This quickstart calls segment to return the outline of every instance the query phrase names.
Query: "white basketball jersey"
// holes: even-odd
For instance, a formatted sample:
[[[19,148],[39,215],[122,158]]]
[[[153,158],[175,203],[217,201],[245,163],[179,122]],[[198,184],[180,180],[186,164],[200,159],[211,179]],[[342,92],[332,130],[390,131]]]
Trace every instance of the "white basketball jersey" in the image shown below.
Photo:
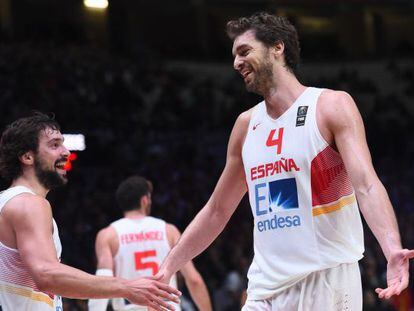
[[[163,261],[167,256],[170,250],[166,230],[166,224],[163,220],[148,216],[140,219],[135,219],[123,218],[112,223],[111,226],[116,230],[119,241],[119,248],[118,252],[114,258],[115,264],[115,276],[128,279],[134,279],[139,277],[152,276],[156,274]],[[131,305],[124,299],[113,299],[113,306],[115,310],[147,310],[147,308],[142,306]],[[175,274],[171,280],[170,286],[177,288],[176,277]],[[175,305],[175,310],[180,310],[179,306]]]
[[[61,297],[50,293],[43,292],[39,290],[29,272],[27,267],[22,260],[17,249],[10,248],[0,242],[0,305],[3,311],[63,311]],[[7,202],[18,195],[24,193],[29,193],[34,194],[30,189],[22,186],[17,186],[8,189],[0,193],[0,213]],[[53,218],[53,238],[56,251],[56,256],[60,259],[62,248],[58,232],[58,228]]]
[[[321,135],[316,122],[317,101],[322,90],[308,87],[285,113],[275,120],[267,114],[265,102],[259,103],[253,110],[242,152],[251,208],[254,218],[254,257],[248,273],[248,300],[267,299],[297,282],[312,272],[336,266],[342,263],[356,262],[361,258],[364,250],[362,225],[355,195],[340,154],[328,145]]]

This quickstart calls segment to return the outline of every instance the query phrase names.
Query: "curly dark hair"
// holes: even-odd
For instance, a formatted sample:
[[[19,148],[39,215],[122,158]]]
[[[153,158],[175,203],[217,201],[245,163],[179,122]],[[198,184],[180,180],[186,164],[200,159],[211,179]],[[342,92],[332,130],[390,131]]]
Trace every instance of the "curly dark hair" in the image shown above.
[[[55,121],[54,114],[49,116],[40,112],[35,111],[32,116],[21,118],[8,125],[2,134],[0,140],[0,173],[2,186],[9,186],[11,182],[22,174],[21,164],[19,158],[21,156],[27,152],[30,151],[37,153],[39,145],[39,135],[41,131],[50,128],[54,130],[60,130],[59,124]]]
[[[116,198],[118,205],[123,212],[130,211],[135,209],[139,209],[143,206],[140,206],[140,199],[145,195],[152,193],[153,187],[151,182],[140,176],[135,175],[128,178],[122,182],[118,187],[116,193]]]
[[[256,39],[262,42],[265,46],[269,47],[280,41],[283,42],[285,47],[284,52],[286,66],[291,72],[295,72],[298,66],[300,58],[300,46],[296,29],[289,21],[286,17],[272,15],[265,12],[259,12],[247,17],[242,17],[228,22],[226,28],[227,34],[231,40],[235,41],[235,38],[249,30],[253,30],[255,34]]]

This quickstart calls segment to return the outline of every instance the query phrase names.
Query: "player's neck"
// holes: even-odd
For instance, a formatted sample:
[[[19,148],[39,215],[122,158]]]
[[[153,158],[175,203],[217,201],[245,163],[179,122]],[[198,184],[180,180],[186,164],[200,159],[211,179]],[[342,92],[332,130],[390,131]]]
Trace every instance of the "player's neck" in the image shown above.
[[[143,218],[147,216],[142,210],[132,210],[130,211],[124,212],[124,216],[125,218],[134,219],[138,219]]]
[[[23,175],[17,178],[12,182],[11,187],[19,186],[23,186],[28,188],[34,192],[34,193],[43,197],[47,197],[46,196],[50,189],[46,189],[39,181],[36,176],[32,175],[27,175],[23,174]]]
[[[290,108],[297,98],[303,93],[306,88],[305,86],[301,84],[293,74],[285,71],[275,76],[275,80],[274,87],[270,89],[264,97],[266,105],[267,111],[270,117],[275,118],[275,119],[281,116],[286,110]]]

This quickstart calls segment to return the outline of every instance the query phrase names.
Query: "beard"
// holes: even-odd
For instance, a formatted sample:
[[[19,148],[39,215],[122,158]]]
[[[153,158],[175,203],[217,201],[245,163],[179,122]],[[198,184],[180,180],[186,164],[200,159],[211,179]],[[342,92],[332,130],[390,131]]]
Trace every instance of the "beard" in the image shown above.
[[[44,163],[36,158],[34,162],[34,167],[36,176],[41,184],[46,188],[46,189],[51,190],[64,185],[68,182],[66,176],[62,176],[57,172],[56,171],[44,168]],[[57,162],[55,163],[66,160],[64,159],[60,159],[56,161]]]
[[[272,64],[269,59],[268,52],[263,58],[264,60],[262,64],[258,67],[256,71],[252,71],[253,77],[252,81],[250,83],[246,83],[246,87],[247,91],[255,93],[262,96],[271,88],[273,81],[273,68]]]

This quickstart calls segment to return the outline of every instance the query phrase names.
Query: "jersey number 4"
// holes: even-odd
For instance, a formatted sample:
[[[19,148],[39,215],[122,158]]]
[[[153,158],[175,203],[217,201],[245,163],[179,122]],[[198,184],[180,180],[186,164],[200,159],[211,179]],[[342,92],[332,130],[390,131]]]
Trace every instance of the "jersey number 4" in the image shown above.
[[[280,154],[282,150],[282,145],[284,128],[282,127],[283,128],[279,128],[278,133],[276,138],[275,135],[276,129],[272,129],[267,139],[266,144],[267,147],[271,147],[276,146],[277,148],[277,154]]]
[[[137,252],[134,253],[135,257],[135,269],[137,270],[152,269],[152,275],[154,275],[158,272],[159,268],[159,266],[157,262],[153,261],[146,261],[144,262],[143,260],[149,257],[156,257],[157,253],[156,254],[156,250],[147,250],[149,251]]]

